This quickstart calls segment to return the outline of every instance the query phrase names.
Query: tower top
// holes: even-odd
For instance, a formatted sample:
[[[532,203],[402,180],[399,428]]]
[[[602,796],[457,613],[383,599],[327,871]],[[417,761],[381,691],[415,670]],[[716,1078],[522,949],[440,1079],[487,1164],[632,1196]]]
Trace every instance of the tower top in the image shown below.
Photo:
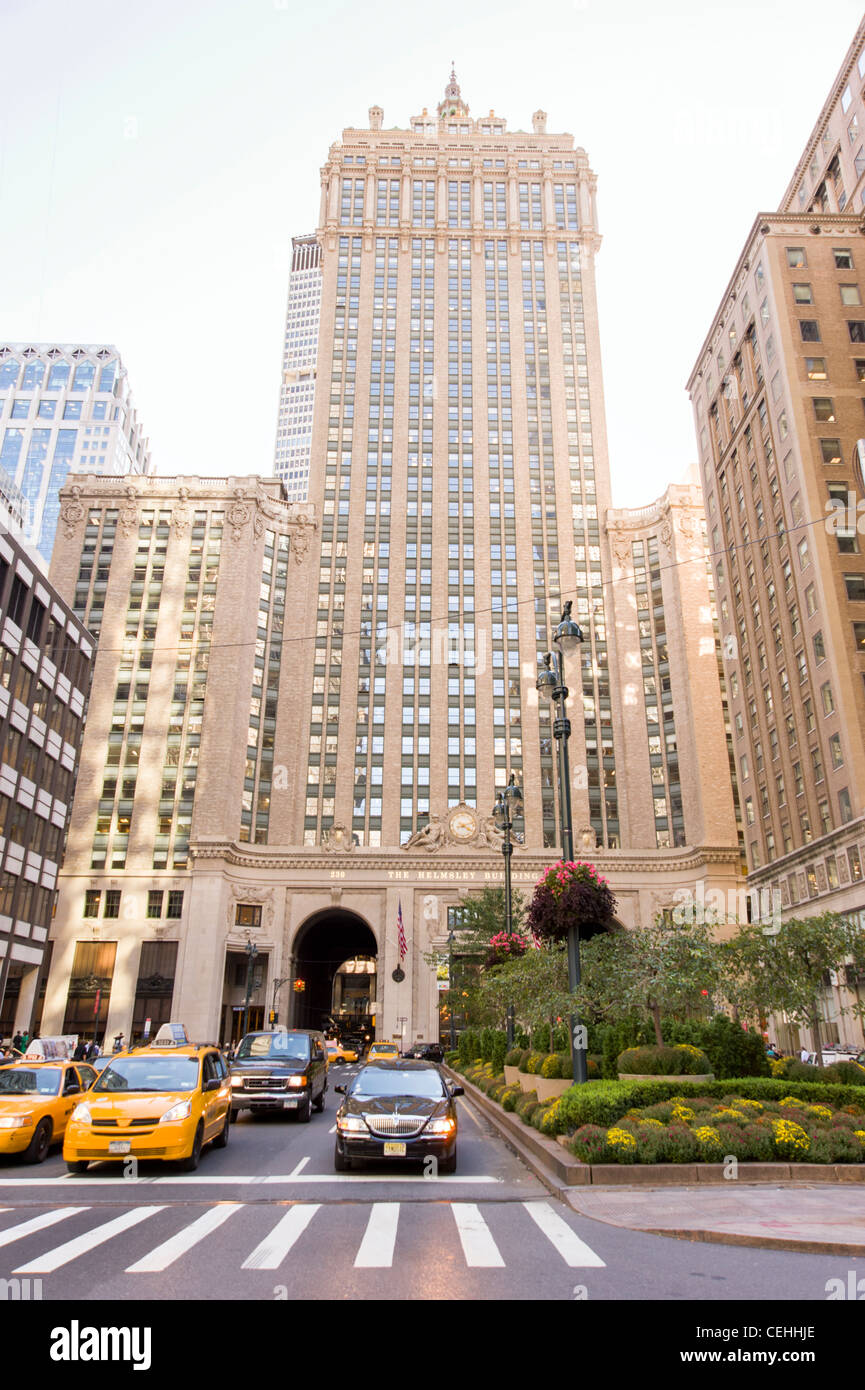
[[[469,112],[468,104],[462,100],[460,88],[456,78],[455,66],[452,62],[450,78],[445,90],[444,99],[438,105],[438,114],[440,118],[448,115],[467,116]]]

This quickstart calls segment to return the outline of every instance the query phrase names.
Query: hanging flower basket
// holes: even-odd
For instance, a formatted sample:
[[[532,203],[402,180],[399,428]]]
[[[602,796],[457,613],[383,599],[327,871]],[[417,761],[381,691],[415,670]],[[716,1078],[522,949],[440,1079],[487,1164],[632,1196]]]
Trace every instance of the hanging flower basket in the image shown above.
[[[484,965],[488,969],[524,955],[529,946],[529,942],[520,933],[501,931],[491,937],[489,943],[489,953]]]
[[[576,924],[581,940],[586,940],[612,927],[617,902],[606,881],[593,865],[574,861],[559,861],[547,868],[536,884],[528,915],[527,926],[540,940],[557,941],[566,938],[570,926]]]

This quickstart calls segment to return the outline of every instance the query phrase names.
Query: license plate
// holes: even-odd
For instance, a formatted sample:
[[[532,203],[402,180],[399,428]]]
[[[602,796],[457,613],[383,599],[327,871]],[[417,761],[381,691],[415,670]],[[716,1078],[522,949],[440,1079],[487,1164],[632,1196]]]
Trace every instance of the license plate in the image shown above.
[[[289,1109],[297,1107],[298,1102],[297,1098],[288,1098],[283,1101],[283,1108]]]
[[[131,1149],[131,1141],[114,1140],[109,1142],[108,1150],[110,1154],[124,1155],[129,1153]]]
[[[384,1147],[384,1156],[403,1157],[406,1155],[406,1144],[397,1142],[385,1142]]]

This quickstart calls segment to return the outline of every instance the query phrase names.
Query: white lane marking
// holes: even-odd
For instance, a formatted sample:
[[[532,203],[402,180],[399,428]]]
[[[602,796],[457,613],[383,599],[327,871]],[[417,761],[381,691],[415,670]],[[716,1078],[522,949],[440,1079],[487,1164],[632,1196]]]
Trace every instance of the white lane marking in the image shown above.
[[[162,1206],[136,1208],[56,1248],[18,1268],[12,1273],[50,1273],[160,1211],[166,1209]]]
[[[79,1213],[89,1211],[89,1207],[68,1207],[48,1212],[0,1232],[0,1248],[30,1234],[51,1226],[68,1217]],[[10,1209],[1,1208],[5,1211]]]
[[[568,1225],[546,1202],[527,1202],[523,1205],[537,1226],[550,1241],[569,1267],[606,1267],[604,1262]]]
[[[354,1263],[356,1268],[386,1268],[392,1265],[399,1215],[400,1203],[382,1203],[372,1205],[366,1230]]]
[[[461,1241],[467,1266],[474,1268],[483,1268],[504,1267],[505,1262],[500,1253],[485,1222],[476,1205],[458,1203],[451,1206]]]
[[[158,1177],[123,1178],[116,1175],[102,1177],[98,1175],[33,1179],[0,1179],[0,1186],[21,1188],[77,1185],[101,1187],[111,1185],[125,1189],[137,1184],[186,1186],[190,1185],[275,1184],[295,1182],[300,1184],[335,1183],[339,1184],[375,1182],[429,1184],[420,1174],[377,1173],[361,1174],[317,1174],[304,1172],[293,1178],[291,1174],[277,1175],[173,1175]],[[437,1184],[502,1184],[505,1179],[487,1175],[467,1175],[463,1176],[440,1176],[435,1180]]]
[[[301,1159],[289,1176],[293,1178],[300,1174],[302,1170],[310,1161],[310,1157],[308,1156]]]
[[[457,1098],[458,1102],[462,1102],[460,1107],[470,1117],[477,1128],[482,1130],[482,1126],[472,1106],[462,1098]]]
[[[212,1208],[175,1235],[157,1247],[138,1261],[126,1268],[127,1273],[135,1272],[150,1273],[163,1271],[182,1255],[186,1253],[213,1231],[217,1229],[234,1213],[242,1209],[243,1204],[225,1203]]]
[[[311,1203],[293,1206],[280,1220],[269,1235],[256,1247],[242,1265],[242,1269],[277,1269],[319,1209],[320,1204]]]
[[[332,1135],[336,1133],[336,1124],[329,1129],[328,1134]]]

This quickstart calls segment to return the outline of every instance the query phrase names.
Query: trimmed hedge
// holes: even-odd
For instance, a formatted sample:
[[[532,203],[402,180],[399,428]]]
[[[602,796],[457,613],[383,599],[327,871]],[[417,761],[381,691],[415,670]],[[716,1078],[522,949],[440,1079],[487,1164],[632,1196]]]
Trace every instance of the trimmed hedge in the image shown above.
[[[617,1059],[618,1073],[643,1074],[670,1076],[679,1074],[698,1075],[711,1073],[712,1069],[708,1058],[704,1052],[690,1044],[677,1044],[670,1046],[642,1046],[625,1049]]]
[[[612,1126],[630,1109],[646,1107],[679,1096],[720,1098],[736,1095],[749,1099],[779,1101],[789,1094],[813,1103],[826,1102],[839,1109],[852,1104],[865,1112],[865,1097],[859,1087],[791,1081],[775,1078],[748,1077],[714,1082],[670,1082],[661,1078],[651,1081],[599,1081],[573,1087],[560,1098],[559,1115],[562,1133],[575,1131],[586,1124]]]

